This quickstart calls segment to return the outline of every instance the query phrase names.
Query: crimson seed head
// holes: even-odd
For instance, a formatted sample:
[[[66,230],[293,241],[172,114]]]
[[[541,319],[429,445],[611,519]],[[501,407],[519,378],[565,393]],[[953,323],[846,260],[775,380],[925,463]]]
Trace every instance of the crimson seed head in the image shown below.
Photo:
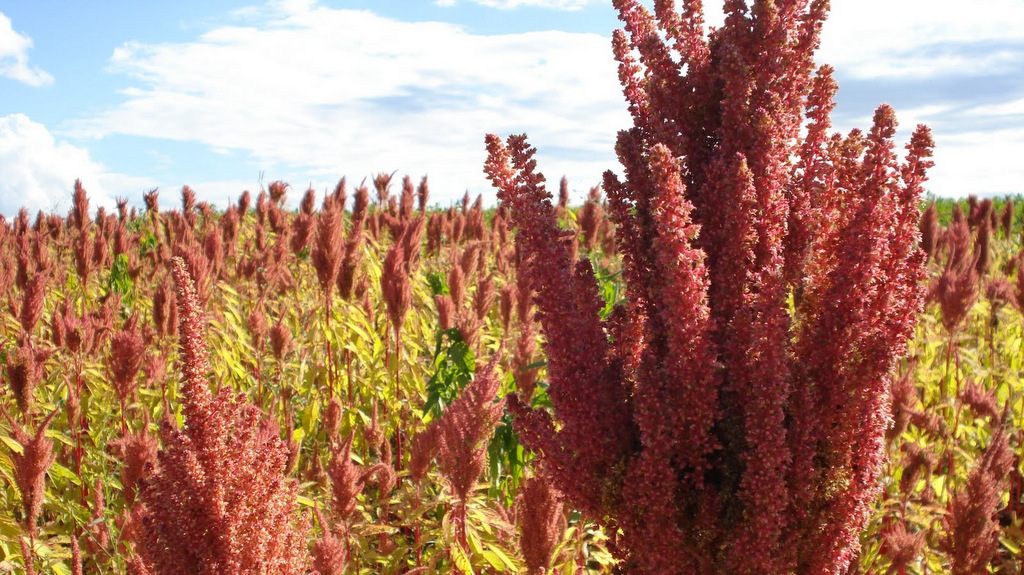
[[[528,573],[546,573],[552,559],[553,552],[560,541],[566,528],[566,523],[560,494],[544,477],[533,477],[524,480],[517,498],[517,511],[516,518],[520,532],[520,547],[528,568]]]
[[[935,203],[933,200],[922,215],[920,223],[921,239],[921,246],[923,250],[929,258],[934,257],[939,234],[940,230],[938,216]]]
[[[969,379],[962,387],[958,399],[962,405],[967,406],[976,417],[987,417],[993,422],[998,421],[1000,413],[997,399],[994,390],[989,390],[979,383]]]
[[[496,364],[499,353],[474,378],[460,393],[437,421],[438,462],[441,473],[447,478],[455,496],[465,503],[486,464],[486,440],[490,438],[503,412],[504,400],[496,401],[496,396],[500,386],[500,379],[496,371]]]
[[[504,331],[508,331],[510,324],[513,310],[517,295],[515,283],[508,283],[500,289],[499,303],[500,317]]]
[[[39,424],[34,435],[30,434],[0,406],[0,411],[10,424],[13,437],[22,447],[21,453],[12,451],[10,456],[14,467],[14,479],[22,498],[23,516],[23,525],[33,537],[37,532],[36,523],[42,508],[45,491],[45,474],[57,457],[53,452],[53,442],[45,436],[45,432],[58,412],[54,410]]]
[[[439,447],[439,434],[437,421],[435,421],[424,430],[416,435],[413,440],[410,457],[409,470],[410,478],[418,485],[426,476],[432,461],[436,455]]]
[[[598,237],[598,232],[604,215],[604,211],[601,204],[600,187],[592,187],[588,197],[580,211],[579,222],[581,240],[584,248],[591,251],[595,248]]]
[[[342,417],[344,409],[340,399],[336,396],[331,398],[325,409],[324,418],[324,427],[328,434],[329,439],[333,442],[337,436],[341,427]]]
[[[381,172],[373,177],[373,184],[377,194],[378,206],[384,208],[389,202],[391,195],[390,186],[394,173],[389,174]]]
[[[151,214],[157,214],[159,211],[159,205],[158,203],[159,189],[153,189],[143,194],[143,197],[147,212]]]
[[[209,368],[203,316],[195,286],[182,258],[173,258],[171,267],[178,287],[181,350],[180,354],[184,425],[180,430],[168,422],[161,430],[164,447],[158,454],[158,465],[140,493],[146,510],[140,553],[156,574],[233,573],[304,574],[308,560],[303,525],[296,525],[296,482],[284,478],[288,451],[278,436],[261,434],[261,422],[266,418],[257,408],[235,396],[229,385],[222,385],[219,394],[213,398],[208,383]]]
[[[430,194],[427,176],[423,176],[416,190],[417,195],[418,209],[421,213],[425,214],[426,212],[428,199]]]
[[[284,356],[291,348],[293,340],[291,330],[283,323],[283,316],[275,323],[270,332],[272,347],[275,357],[280,362]]]
[[[291,187],[286,182],[280,181],[274,181],[269,186],[268,190],[271,201],[279,205],[283,204],[289,187]]]
[[[43,375],[44,363],[50,356],[52,351],[44,349],[34,349],[27,340],[18,347],[8,351],[6,365],[7,383],[14,395],[20,410],[26,414],[32,410],[35,387],[41,382]]]
[[[350,435],[340,446],[332,448],[332,457],[327,470],[331,482],[333,507],[337,517],[344,521],[348,519],[356,509],[356,499],[361,492],[369,476],[369,471],[355,464],[351,458],[351,449],[354,436]]]
[[[20,536],[20,544],[26,575],[36,575],[34,564],[34,551],[32,548],[28,538],[24,536]]]
[[[237,204],[240,215],[244,218],[248,210],[251,205],[251,194],[248,190],[244,190],[240,196]]]
[[[924,532],[916,532],[908,531],[905,522],[900,521],[886,530],[882,535],[887,555],[891,561],[888,573],[900,573],[905,572],[906,567],[918,557],[924,544]]]
[[[312,549],[312,568],[320,575],[344,575],[348,562],[348,547],[345,540],[346,532],[343,527],[333,531],[324,518],[319,509],[315,509],[315,514],[322,530],[322,534],[315,542]]]
[[[195,191],[188,186],[183,186],[181,193],[182,211],[187,215],[195,209],[196,199]]]
[[[21,312],[19,317],[23,333],[30,334],[42,316],[48,278],[48,274],[44,271],[38,271],[32,278],[26,286],[22,302]]]
[[[952,575],[969,575],[986,572],[987,567],[999,546],[1000,525],[994,516],[1001,503],[1006,480],[1014,462],[1013,453],[1009,448],[1005,424],[999,426],[991,438],[981,459],[968,477],[966,484],[959,488],[953,496],[948,513],[943,519],[943,533],[939,543],[948,556]]]
[[[438,310],[439,326],[441,330],[448,330],[454,328],[454,319],[457,313],[453,302],[450,296],[443,294],[439,294],[435,296],[435,302]]]
[[[177,309],[174,302],[174,291],[169,281],[163,281],[158,284],[153,294],[152,318],[158,335],[162,337],[173,336],[177,336]]]
[[[411,177],[405,176],[403,179],[403,185],[399,205],[399,219],[406,220],[411,217],[414,208],[415,196],[415,189]]]
[[[247,319],[247,326],[252,339],[253,346],[259,350],[263,349],[265,339],[268,329],[266,318],[262,311],[257,308],[250,313]]]
[[[311,261],[316,270],[319,284],[327,299],[329,299],[335,284],[340,264],[344,255],[344,246],[342,214],[340,210],[332,207],[321,212],[317,220],[316,229],[316,236],[311,254]]]
[[[109,366],[113,377],[115,390],[123,406],[132,400],[136,392],[136,377],[142,365],[145,354],[145,344],[141,333],[136,324],[136,318],[131,318],[125,326],[111,337],[110,344]]]
[[[1001,227],[1004,237],[1008,239],[1010,236],[1012,226],[1014,218],[1014,204],[1012,199],[1007,199],[1001,214]]]
[[[72,213],[68,216],[72,226],[80,230],[84,230],[90,222],[88,213],[89,211],[89,202],[86,191],[82,185],[80,180],[76,180],[74,185]]]
[[[73,535],[71,537],[71,565],[72,575],[83,575],[83,568],[82,559],[77,537]]]
[[[977,296],[978,281],[977,264],[977,253],[971,254],[970,231],[961,211],[957,205],[953,213],[953,219],[948,229],[948,258],[942,274],[935,283],[933,290],[941,308],[943,325],[949,333],[955,332],[966,317]]]
[[[386,306],[388,318],[397,339],[407,312],[411,304],[412,294],[411,289],[410,272],[402,246],[397,243],[389,249],[385,258],[381,280],[381,287]]]
[[[148,415],[140,431],[136,433],[124,432],[120,438],[110,443],[111,451],[121,460],[123,465],[121,475],[125,501],[130,506],[134,503],[139,482],[152,472],[157,460],[157,454],[159,442],[157,437],[149,433],[148,428]]]

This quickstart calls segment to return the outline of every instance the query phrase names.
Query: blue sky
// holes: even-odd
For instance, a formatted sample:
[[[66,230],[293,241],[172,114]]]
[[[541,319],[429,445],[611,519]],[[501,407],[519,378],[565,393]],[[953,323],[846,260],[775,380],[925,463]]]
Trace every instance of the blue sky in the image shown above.
[[[540,167],[552,181],[566,174],[580,199],[605,169],[618,167],[612,150],[615,132],[629,124],[609,47],[610,32],[619,25],[608,0],[279,0],[179,0],[175,2],[124,0],[0,0],[0,214],[11,216],[20,206],[66,212],[74,179],[80,177],[96,203],[110,205],[120,196],[140,205],[143,191],[160,188],[163,206],[177,205],[182,184],[195,188],[200,198],[219,205],[279,178],[292,183],[294,202],[309,185],[321,193],[345,175],[354,185],[380,171],[430,178],[433,200],[444,205],[468,191],[493,197],[482,174],[484,133],[528,133],[539,150]],[[929,191],[944,196],[1024,192],[1024,1],[978,0],[969,4],[942,0],[834,0],[817,60],[835,65],[841,88],[833,118],[837,128],[867,127],[875,106],[886,101],[896,108],[904,139],[918,121],[932,125],[938,146]],[[709,4],[708,19],[716,22],[718,3]]]

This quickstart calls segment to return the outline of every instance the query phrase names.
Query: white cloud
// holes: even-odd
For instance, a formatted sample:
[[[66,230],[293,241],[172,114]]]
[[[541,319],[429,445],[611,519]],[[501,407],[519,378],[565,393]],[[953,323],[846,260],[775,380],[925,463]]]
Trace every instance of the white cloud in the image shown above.
[[[0,75],[32,86],[40,86],[52,83],[54,79],[51,75],[37,67],[29,65],[27,52],[33,46],[30,38],[20,34],[13,29],[11,20],[0,11]]]
[[[93,118],[71,124],[72,133],[95,138],[117,133],[204,143],[214,149],[247,151],[270,172],[306,168],[313,177],[330,183],[343,174],[355,183],[378,170],[429,176],[435,199],[460,197],[467,187],[482,191],[488,187],[482,173],[485,133],[527,132],[546,158],[541,165],[553,180],[565,173],[582,189],[594,184],[604,169],[615,166],[613,144],[616,131],[629,124],[606,36],[549,32],[494,36],[473,35],[458,26],[433,22],[409,23],[381,17],[366,11],[338,10],[293,3],[276,20],[257,26],[220,26],[191,43],[150,45],[126,43],[112,55],[111,69],[134,76],[137,86],[123,92],[125,102]]]
[[[80,179],[88,192],[93,206],[102,205],[113,208],[115,194],[135,199],[146,187],[149,181],[108,172],[91,158],[88,151],[64,142],[56,141],[44,125],[33,121],[20,113],[0,117],[0,190],[0,213],[10,217],[22,207],[27,207],[32,214],[39,210],[59,213],[68,209],[75,179]]]
[[[930,172],[931,184],[925,184],[928,189],[939,196],[996,195],[1019,193],[1023,191],[1021,184],[1024,180],[1024,165],[1020,161],[1024,148],[1024,127],[1015,127],[1002,130],[969,132],[950,135],[939,134],[936,138],[935,166]]]
[[[901,79],[989,74],[1016,70],[1021,58],[1021,44],[1024,40],[1024,4],[1018,0],[974,0],[968,4],[951,0],[832,0],[829,18],[824,25],[821,45],[816,58],[818,62],[831,64],[847,77]],[[720,2],[704,3],[709,25],[720,26],[724,20]]]
[[[1024,117],[1024,98],[996,104],[980,106],[964,111],[965,116],[979,117],[994,116],[1019,116]]]
[[[329,9],[311,0],[282,0],[235,14],[235,25],[219,26],[191,42],[172,44],[126,43],[111,56],[110,70],[130,76],[133,86],[123,91],[124,102],[95,116],[66,125],[73,135],[95,137],[122,134],[201,143],[213,150],[236,154],[272,174],[297,174],[292,183],[299,189],[311,181],[319,192],[345,174],[353,184],[379,171],[430,177],[433,199],[447,203],[467,190],[490,192],[481,170],[484,159],[483,133],[528,133],[539,150],[539,166],[554,183],[564,173],[581,192],[597,182],[603,169],[619,167],[613,153],[615,131],[630,125],[606,35],[548,32],[484,36],[444,22],[402,22],[365,11]],[[968,10],[950,3],[918,0],[834,0],[818,60],[834,64],[844,76],[898,80],[958,74],[994,73],[1009,65],[999,51],[936,55],[925,48],[982,41],[1007,46],[1024,38],[1024,32],[1009,23],[1024,20],[1024,5],[1010,0],[981,0]],[[933,190],[944,195],[991,191],[1019,191],[1020,176],[995,167],[1015,165],[1005,154],[1023,155],[1019,133],[1009,129],[985,137],[956,130],[951,119],[963,106],[953,102],[898,110],[904,139],[919,120],[931,124],[936,132],[938,166],[932,171]],[[217,197],[235,197],[246,187],[237,182],[207,183]],[[1020,103],[995,103],[984,114],[988,120],[1019,112]],[[551,5],[584,4],[583,0],[536,0]],[[465,0],[510,5],[520,0]],[[867,128],[870,117],[857,124]]]
[[[825,24],[819,61],[830,63],[845,74],[863,78],[887,77],[898,78],[967,75],[1005,72],[1020,64],[1020,42],[1024,40],[1024,4],[1017,0],[976,0],[967,4],[948,0],[839,0],[833,2],[829,19]],[[1010,43],[1017,43],[1018,49],[1014,52],[1006,47]],[[973,44],[975,50],[963,49]]]

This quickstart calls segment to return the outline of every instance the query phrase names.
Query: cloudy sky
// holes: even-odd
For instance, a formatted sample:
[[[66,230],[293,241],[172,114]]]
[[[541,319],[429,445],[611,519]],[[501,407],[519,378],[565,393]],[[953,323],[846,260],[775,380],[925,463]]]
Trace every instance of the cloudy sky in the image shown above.
[[[629,125],[608,42],[617,20],[608,0],[179,0],[172,2],[45,0],[0,0],[0,214],[11,215],[21,206],[66,212],[74,179],[80,178],[96,202],[110,204],[120,195],[139,205],[143,191],[159,187],[164,205],[177,204],[181,185],[190,184],[203,199],[219,204],[278,179],[292,183],[295,199],[309,186],[322,193],[344,175],[354,184],[380,171],[430,178],[433,200],[445,205],[466,191],[493,196],[483,176],[484,133],[528,133],[539,150],[540,167],[552,181],[566,174],[580,198],[605,169],[617,167],[612,150],[615,131]],[[875,107],[885,101],[895,106],[905,137],[917,122],[929,123],[936,133],[937,155],[929,191],[944,196],[1024,192],[1024,3],[1019,0],[834,0],[818,60],[835,65],[841,88],[834,123],[841,129],[867,125]]]

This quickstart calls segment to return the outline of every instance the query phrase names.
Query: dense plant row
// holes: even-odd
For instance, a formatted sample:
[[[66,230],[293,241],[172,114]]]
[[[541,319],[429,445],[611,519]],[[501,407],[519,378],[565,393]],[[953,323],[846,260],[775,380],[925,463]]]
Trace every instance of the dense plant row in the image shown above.
[[[85,190],[76,189],[75,209],[67,218],[41,215],[32,223],[25,213],[1,227],[0,277],[6,297],[0,471],[3,475],[0,551],[7,566],[22,569],[29,557],[35,572],[71,573],[79,560],[88,571],[125,572],[147,534],[163,533],[138,515],[147,489],[155,492],[183,461],[158,454],[174,451],[189,418],[184,381],[181,357],[171,260],[178,253],[197,279],[210,349],[211,390],[238,392],[257,409],[247,416],[269,451],[222,453],[222,480],[254,482],[238,465],[270,465],[295,482],[285,492],[299,507],[280,528],[297,530],[321,573],[386,572],[520,572],[545,565],[566,573],[610,571],[605,532],[567,507],[547,482],[535,477],[498,398],[513,389],[539,407],[549,406],[533,311],[514,272],[518,261],[502,211],[485,212],[479,203],[446,210],[414,210],[415,190],[407,179],[399,197],[390,196],[388,178],[380,178],[373,206],[367,188],[356,190],[356,212],[340,212],[343,184],[316,210],[309,192],[297,214],[283,210],[285,185],[275,183],[248,209],[248,194],[222,214],[194,201],[186,188],[182,210],[159,210],[156,193],[147,196],[148,211],[88,214]],[[1021,458],[1024,281],[1019,281],[1020,235],[1009,201],[998,215],[989,202],[972,202],[965,215],[957,205],[948,226],[939,226],[933,206],[921,220],[933,287],[907,362],[893,390],[884,497],[874,510],[859,559],[861,572],[976,573],[988,566],[1012,574],[1024,539]],[[616,255],[597,190],[582,208],[558,208],[579,256],[593,260],[604,288],[605,316],[621,298]],[[196,540],[163,546],[182,566]],[[165,528],[167,537],[186,537],[187,514]],[[243,409],[229,393],[215,400]],[[355,260],[349,281],[342,271]]]
[[[192,190],[183,189],[181,210],[160,210],[157,193],[148,193],[143,214],[120,203],[118,213],[89,215],[86,191],[76,187],[73,212],[66,218],[41,215],[33,223],[24,212],[1,226],[0,284],[9,295],[3,325],[4,396],[0,470],[5,476],[0,546],[6,565],[30,565],[41,572],[66,572],[80,557],[86,568],[122,573],[136,556],[190,573],[213,552],[229,565],[247,565],[260,542],[241,533],[272,492],[301,505],[264,536],[312,543],[313,564],[321,573],[486,570],[511,572],[543,566],[598,569],[609,562],[601,530],[560,505],[546,481],[533,477],[498,398],[513,389],[544,405],[544,370],[530,303],[516,282],[517,257],[501,213],[485,213],[480,202],[427,212],[427,185],[405,180],[397,197],[387,176],[377,177],[372,205],[368,188],[358,188],[348,213],[344,181],[317,208],[310,190],[296,214],[283,209],[287,186],[276,182],[252,204],[248,192],[224,213],[195,202]],[[218,497],[201,491],[220,483],[236,529],[219,544],[199,541],[212,525],[187,527]],[[600,204],[593,200],[579,215],[585,229],[581,252],[613,265],[598,247],[608,238]],[[175,258],[195,283],[198,309],[209,321],[187,329],[177,297],[186,286],[171,273]],[[198,341],[209,350],[209,391],[201,353],[184,344]],[[200,450],[204,476],[197,479],[193,450]],[[178,498],[178,507],[159,505],[159,497]],[[566,224],[575,226],[576,212],[563,209]],[[288,479],[276,487],[268,484],[276,473]],[[168,556],[142,553],[144,544]],[[225,517],[208,520],[228,529]]]
[[[0,220],[0,292],[7,295],[0,326],[2,342],[0,566],[32,573],[476,573],[521,572],[666,574],[1023,573],[1022,426],[1024,422],[1024,254],[1012,201],[920,204],[933,146],[927,126],[916,127],[902,159],[895,153],[895,111],[880,105],[868,132],[830,133],[835,82],[832,69],[812,61],[828,1],[725,2],[726,23],[708,32],[699,2],[655,1],[653,13],[634,0],[615,0],[623,26],[612,42],[633,124],[617,138],[623,178],[609,171],[581,208],[570,209],[566,181],[554,205],[525,136],[487,137],[486,173],[498,190],[499,208],[485,212],[481,201],[428,210],[429,186],[382,174],[351,192],[343,180],[321,200],[309,189],[295,212],[285,208],[288,186],[278,181],[218,212],[183,188],[180,209],[161,209],[157,191],[145,194],[145,209],[90,210],[87,192],[76,183],[71,213]]]

